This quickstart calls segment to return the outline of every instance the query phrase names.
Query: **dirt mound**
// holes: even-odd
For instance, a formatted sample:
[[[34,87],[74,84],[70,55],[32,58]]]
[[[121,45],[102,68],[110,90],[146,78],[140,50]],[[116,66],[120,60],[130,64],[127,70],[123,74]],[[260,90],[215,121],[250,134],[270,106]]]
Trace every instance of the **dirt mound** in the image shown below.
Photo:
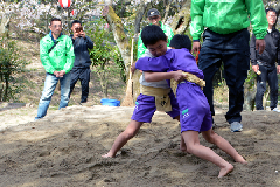
[[[279,117],[280,113],[264,111],[260,112],[243,112],[244,131],[240,133],[231,133],[224,119],[223,114],[219,114],[215,120],[218,126],[217,133],[226,138],[247,160],[249,164],[245,166],[236,163],[227,155],[214,146],[201,140],[201,144],[208,146],[233,165],[234,169],[232,173],[222,179],[217,179],[219,168],[207,161],[202,160],[190,154],[179,152],[180,138],[180,130],[179,123],[172,119],[162,112],[156,112],[152,124],[144,124],[137,136],[130,141],[120,152],[116,159],[104,159],[100,156],[108,151],[118,134],[124,130],[133,112],[133,107],[117,107],[95,106],[91,107],[81,106],[71,106],[55,112],[42,119],[32,123],[12,127],[0,133],[0,186],[6,187],[15,186],[47,186],[95,186],[99,187],[112,186],[130,187],[135,186],[151,187],[176,186],[181,187],[186,186],[250,186],[280,186],[280,180],[275,171],[280,169],[280,148]]]

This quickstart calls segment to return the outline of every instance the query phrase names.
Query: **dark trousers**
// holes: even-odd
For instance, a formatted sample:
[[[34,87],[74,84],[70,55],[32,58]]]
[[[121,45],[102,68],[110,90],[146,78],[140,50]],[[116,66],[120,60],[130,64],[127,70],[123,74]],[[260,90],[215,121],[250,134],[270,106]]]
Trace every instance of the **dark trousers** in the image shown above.
[[[259,69],[261,72],[261,74],[257,76],[257,91],[256,100],[257,110],[264,110],[263,101],[264,94],[266,90],[266,83],[267,81],[270,86],[270,96],[271,102],[270,107],[272,111],[275,108],[277,108],[278,100],[278,81],[277,70],[275,67],[269,68],[265,65],[263,65],[259,64]]]
[[[75,85],[79,79],[81,81],[82,89],[82,94],[81,103],[83,103],[87,102],[87,99],[89,94],[89,90],[90,74],[90,68],[73,68],[71,71],[71,79],[70,88],[69,99],[71,93],[75,87]]]
[[[209,29],[206,29],[203,35],[203,42],[199,58],[198,64],[198,68],[203,71],[205,84],[203,91],[208,100],[212,116],[215,116],[215,112],[213,100],[214,90],[212,86],[212,80],[216,72],[221,66],[223,61],[224,67],[224,74],[226,83],[229,88],[229,110],[225,116],[226,120],[230,123],[235,122],[241,122],[242,118],[240,113],[243,109],[244,97],[244,83],[247,76],[247,71],[250,67],[250,46],[249,48],[250,35],[247,29],[240,30],[240,31],[235,33],[224,35],[218,34],[213,32]]]

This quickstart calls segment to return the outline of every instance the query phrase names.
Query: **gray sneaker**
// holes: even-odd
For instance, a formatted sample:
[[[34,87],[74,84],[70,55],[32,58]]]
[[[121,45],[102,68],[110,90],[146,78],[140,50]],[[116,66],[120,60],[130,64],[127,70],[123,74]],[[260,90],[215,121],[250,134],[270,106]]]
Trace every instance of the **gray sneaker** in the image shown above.
[[[231,132],[239,132],[243,131],[243,125],[238,122],[234,122],[229,125],[231,125],[230,128]]]

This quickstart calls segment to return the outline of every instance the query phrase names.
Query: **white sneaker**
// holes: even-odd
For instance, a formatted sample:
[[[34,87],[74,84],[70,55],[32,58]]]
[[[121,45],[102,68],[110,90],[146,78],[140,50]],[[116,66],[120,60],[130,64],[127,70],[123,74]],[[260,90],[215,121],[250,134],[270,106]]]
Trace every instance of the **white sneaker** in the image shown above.
[[[272,111],[280,112],[280,110],[277,109],[279,108],[274,108]]]

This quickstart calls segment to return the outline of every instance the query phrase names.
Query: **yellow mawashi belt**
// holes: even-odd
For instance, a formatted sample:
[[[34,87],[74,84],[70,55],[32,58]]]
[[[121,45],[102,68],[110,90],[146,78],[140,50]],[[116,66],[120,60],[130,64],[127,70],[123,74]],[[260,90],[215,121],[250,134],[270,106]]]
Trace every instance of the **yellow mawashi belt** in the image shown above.
[[[143,85],[140,84],[140,92],[144,95],[151,96],[155,97],[155,101],[156,109],[159,111],[172,111],[172,106],[170,102],[170,98],[168,94],[170,91],[170,89],[167,89],[155,88],[151,86],[147,86]]]
[[[196,83],[196,84],[201,86],[201,88],[202,90],[204,85],[205,87],[205,82],[203,81],[204,80],[199,78],[195,75],[191,74],[188,72],[184,72],[181,74],[186,75],[187,75],[186,81],[187,80],[189,82],[191,82]],[[170,86],[172,89],[174,93],[174,94],[176,98],[176,94],[177,84],[178,84],[174,79],[173,77],[171,80],[170,78]]]

